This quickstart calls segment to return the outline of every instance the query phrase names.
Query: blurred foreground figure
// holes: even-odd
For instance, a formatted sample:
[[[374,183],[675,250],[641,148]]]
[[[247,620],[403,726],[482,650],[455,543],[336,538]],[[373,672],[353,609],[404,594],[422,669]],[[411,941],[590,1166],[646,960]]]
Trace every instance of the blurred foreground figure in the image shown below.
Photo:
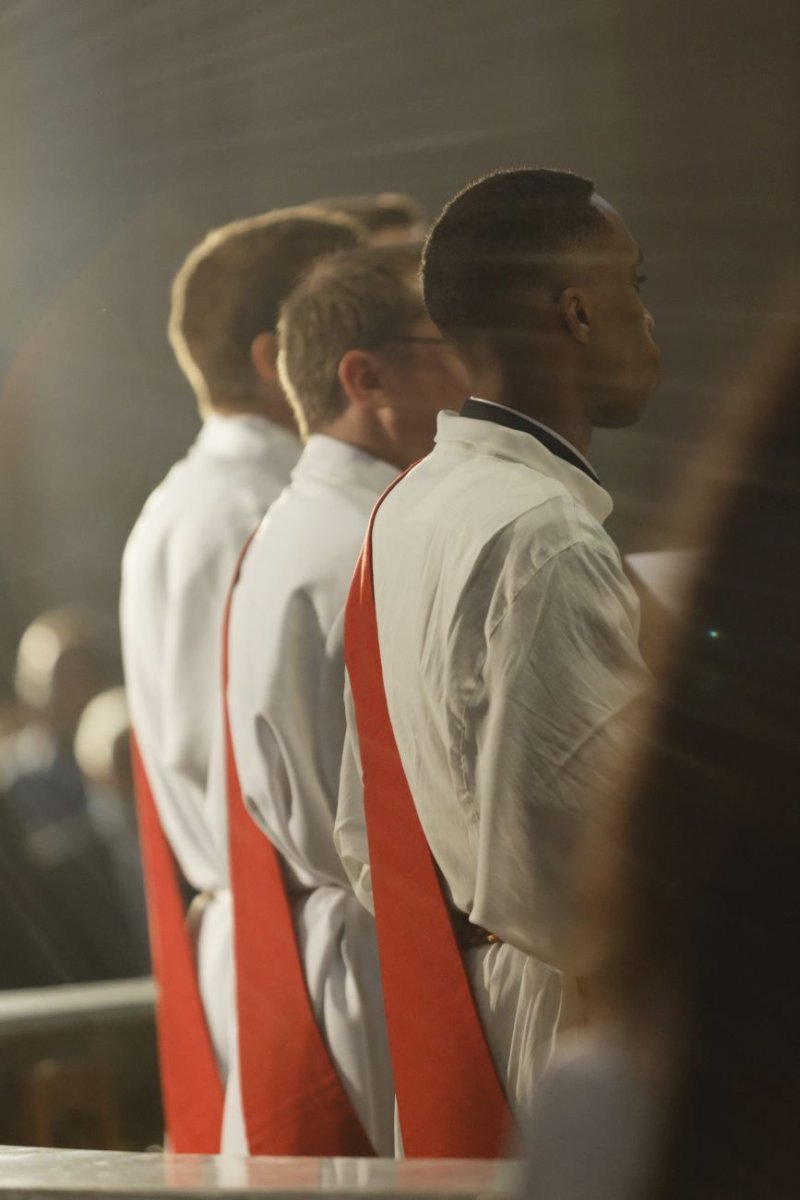
[[[31,716],[26,726],[8,738],[2,748],[3,889],[11,904],[3,918],[5,942],[12,937],[25,948],[6,958],[1,978],[4,986],[27,986],[41,983],[78,982],[134,975],[141,964],[130,951],[131,930],[125,915],[121,887],[108,851],[93,822],[84,782],[74,751],[75,732],[86,705],[102,686],[109,671],[105,631],[92,612],[67,608],[44,613],[25,630],[18,649],[15,684],[18,697]]]
[[[660,376],[652,319],[639,297],[640,251],[617,212],[580,176],[549,170],[517,170],[491,175],[454,197],[436,222],[424,250],[423,287],[428,313],[466,360],[473,394],[459,414],[440,413],[435,450],[393,489],[377,511],[348,603],[346,659],[353,700],[342,772],[336,842],[360,899],[375,910],[403,1145],[409,1155],[490,1156],[505,1152],[511,1112],[526,1108],[559,1026],[575,1018],[575,981],[565,975],[566,866],[586,818],[583,796],[595,773],[595,750],[614,741],[614,721],[645,677],[637,645],[638,604],[602,524],[613,506],[586,457],[593,426],[620,427],[636,421]]]
[[[375,195],[360,195],[336,197],[313,202],[324,209],[343,213],[355,219],[368,231],[370,244],[412,244],[422,242],[427,232],[426,214],[421,204],[412,197],[401,193],[380,193]]]
[[[343,609],[373,503],[398,472],[431,449],[438,409],[461,406],[468,390],[464,366],[425,314],[418,282],[419,252],[397,247],[343,252],[317,265],[284,305],[281,321],[281,375],[306,443],[290,485],[265,518],[245,556],[230,608],[228,701],[233,750],[244,802],[263,832],[258,832],[236,796],[231,797],[231,861],[237,946],[240,1066],[249,1149],[253,1153],[357,1154],[394,1152],[394,1097],[373,921],[353,894],[334,845],[333,833],[344,732]],[[236,850],[241,822],[271,851],[279,899],[270,897],[268,869],[253,869]],[[292,965],[279,958],[281,920],[292,943],[296,933],[301,962],[291,992]],[[262,928],[255,960],[240,951],[241,932],[254,921]],[[256,1027],[247,1027],[247,1009],[260,1012]]]
[[[276,373],[276,331],[279,306],[301,274],[317,257],[356,243],[360,232],[347,218],[310,209],[289,209],[234,223],[213,232],[192,251],[174,281],[169,331],[174,351],[197,396],[204,425],[193,448],[149,498],[126,546],[122,574],[121,621],[128,698],[140,756],[136,757],[154,965],[160,983],[159,1036],[168,1130],[174,1150],[212,1152],[219,1149],[222,1091],[232,1052],[228,1042],[232,1016],[231,918],[226,845],[216,841],[205,812],[209,743],[220,689],[220,632],[225,596],[241,545],[288,481],[301,447]],[[195,948],[187,943],[172,854],[187,882],[203,897],[197,906],[196,952],[202,1008],[197,995]]]
[[[800,643],[796,634],[800,599],[797,542],[800,519],[800,328],[788,348],[772,346],[753,387],[749,424],[736,456],[737,480],[711,508],[715,529],[644,736],[634,747],[629,784],[612,848],[591,841],[592,859],[607,855],[599,886],[591,887],[595,948],[602,947],[599,979],[609,1021],[593,1039],[583,1038],[557,1058],[539,1093],[529,1140],[528,1195],[577,1200],[759,1200],[795,1197],[800,1179],[800,963],[796,929],[800,903],[800,812],[797,783],[800,760]]]

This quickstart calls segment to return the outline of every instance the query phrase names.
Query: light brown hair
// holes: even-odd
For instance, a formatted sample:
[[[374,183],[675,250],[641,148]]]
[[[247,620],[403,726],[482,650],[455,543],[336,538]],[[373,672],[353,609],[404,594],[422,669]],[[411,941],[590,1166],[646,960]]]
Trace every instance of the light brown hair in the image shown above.
[[[256,379],[250,356],[251,344],[260,333],[276,331],[279,307],[304,271],[320,256],[358,244],[363,231],[350,217],[305,206],[274,211],[232,223],[210,232],[190,253],[174,279],[168,331],[172,347],[203,408],[248,405],[252,400]]]
[[[279,325],[280,352],[278,361],[281,380],[303,437],[320,430],[344,410],[346,403],[337,375],[343,354],[354,349],[377,350],[405,331],[425,314],[416,274],[419,263],[419,249],[411,247],[372,247],[340,252],[315,265],[283,305]]]

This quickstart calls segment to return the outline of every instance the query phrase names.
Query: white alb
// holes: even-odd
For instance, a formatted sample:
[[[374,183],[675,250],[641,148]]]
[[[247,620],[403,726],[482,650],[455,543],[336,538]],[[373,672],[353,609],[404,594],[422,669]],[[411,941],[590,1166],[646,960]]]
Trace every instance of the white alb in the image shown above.
[[[646,676],[637,645],[639,604],[622,571],[618,552],[601,525],[613,507],[607,493],[582,470],[555,456],[529,433],[446,412],[439,415],[436,448],[391,493],[377,515],[373,542],[375,593],[382,667],[393,730],[419,817],[454,906],[505,943],[468,950],[466,959],[478,1007],[499,1073],[514,1109],[526,1111],[534,1081],[552,1054],[556,1031],[575,1018],[575,992],[567,958],[571,857],[576,842],[591,813],[606,754],[620,737],[617,719]],[[359,897],[370,910],[372,905],[357,735],[348,687],[348,738],[343,762],[336,832],[338,848]]]
[[[148,499],[128,541],[122,565],[121,626],[126,683],[131,717],[164,831],[182,871],[192,887],[209,895],[200,924],[197,949],[201,993],[221,1072],[225,1079],[234,1049],[232,946],[227,843],[216,836],[207,814],[209,746],[221,702],[221,623],[226,596],[241,546],[287,483],[301,448],[296,437],[259,415],[210,415],[187,456],[175,465]]]
[[[268,512],[248,552],[233,599],[229,639],[229,707],[235,756],[245,802],[255,820],[282,857],[312,1005],[338,1073],[378,1154],[393,1153],[393,1089],[385,1029],[373,919],[355,898],[334,845],[333,834],[345,724],[344,705],[343,610],[373,503],[398,472],[393,467],[335,438],[314,434],[306,445],[288,488]]]

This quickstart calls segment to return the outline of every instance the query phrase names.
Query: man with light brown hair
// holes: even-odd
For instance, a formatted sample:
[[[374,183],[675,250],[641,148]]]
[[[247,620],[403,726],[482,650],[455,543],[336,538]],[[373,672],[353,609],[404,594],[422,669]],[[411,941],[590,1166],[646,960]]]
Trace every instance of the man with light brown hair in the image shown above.
[[[315,1019],[329,1053],[335,1077],[376,1154],[392,1155],[394,1147],[394,1093],[386,1039],[373,921],[356,900],[334,846],[333,831],[345,730],[342,610],[373,502],[399,471],[431,449],[438,410],[462,404],[468,384],[463,364],[424,312],[418,277],[419,252],[409,247],[368,247],[338,254],[316,264],[284,305],[281,316],[279,369],[306,443],[289,487],[265,516],[244,558],[230,608],[227,702],[233,750],[244,804],[279,857],[305,982]],[[258,1128],[259,1093],[250,1085],[257,1056],[249,1050],[245,1012],[255,1007],[276,1031],[290,1002],[275,997],[287,973],[282,971],[264,1004],[240,1007],[240,1064],[248,1127]],[[270,895],[260,869],[257,878],[241,874],[234,849],[232,859],[237,940],[244,926],[243,897],[258,905],[273,948],[280,942],[280,906]],[[281,1097],[281,1115],[294,1104],[299,1112],[313,1087],[308,1059],[295,1068]],[[237,979],[240,1006],[256,989],[237,941]],[[316,1128],[292,1152],[320,1155],[333,1152]],[[267,1096],[267,1125],[275,1098]]]
[[[207,1030],[200,1024],[176,1062],[170,1051],[184,1035],[190,1016],[170,1012],[176,992],[168,976],[182,958],[169,938],[179,943],[182,928],[173,929],[161,951],[153,944],[155,971],[161,975],[160,1038],[168,1130],[175,1150],[218,1151],[221,1101],[213,1057],[224,1085],[230,1056],[232,969],[226,830],[214,828],[207,818],[208,749],[218,701],[220,669],[219,633],[226,592],[241,544],[286,483],[301,450],[276,369],[276,329],[280,305],[305,270],[320,256],[358,244],[360,228],[348,217],[305,207],[275,211],[214,230],[191,252],[175,278],[168,333],[178,361],[195,391],[204,424],[195,444],[149,498],[127,544],[123,561],[121,612],[123,650],[132,724],[138,744],[139,795],[152,794],[151,819],[144,819],[145,863],[170,859],[163,846],[164,835],[186,881],[203,897],[194,950],[182,954],[190,963],[196,953],[197,977],[179,983],[193,996],[198,983]],[[155,884],[148,869],[149,904],[158,917],[151,933],[163,937],[167,922],[159,897],[173,882]],[[191,1081],[187,1069],[201,1059],[198,1044],[212,1061],[202,1086]],[[193,1124],[186,1115],[211,1089],[216,1095]]]

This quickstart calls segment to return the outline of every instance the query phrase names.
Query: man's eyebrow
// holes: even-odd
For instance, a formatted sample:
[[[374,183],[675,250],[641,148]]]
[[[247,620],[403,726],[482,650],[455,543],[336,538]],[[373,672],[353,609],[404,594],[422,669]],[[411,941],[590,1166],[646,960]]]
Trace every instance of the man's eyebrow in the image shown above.
[[[644,261],[644,255],[641,246],[637,243],[636,247],[638,252],[636,263],[636,266],[639,267],[643,265]]]

